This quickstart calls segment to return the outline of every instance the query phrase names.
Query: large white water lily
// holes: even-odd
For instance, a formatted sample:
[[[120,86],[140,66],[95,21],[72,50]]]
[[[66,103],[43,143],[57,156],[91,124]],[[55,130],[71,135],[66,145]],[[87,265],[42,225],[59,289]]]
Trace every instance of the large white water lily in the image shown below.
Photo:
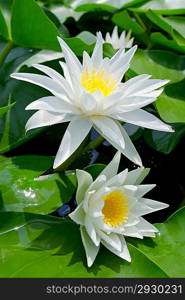
[[[140,184],[148,172],[142,167],[129,172],[127,169],[117,175],[120,159],[120,152],[117,152],[113,159],[94,181],[89,173],[80,169],[76,171],[78,182],[78,187],[76,197],[78,205],[76,209],[69,215],[72,220],[80,225],[80,229],[82,240],[85,249],[88,267],[92,265],[98,253],[101,243],[112,252],[118,256],[130,262],[131,258],[125,240],[125,236],[133,237],[143,239],[143,237],[154,237],[158,230],[151,224],[145,220],[142,216],[168,207],[168,204],[148,199],[143,197],[146,193],[156,186],[152,184]]]
[[[112,34],[111,36],[109,32],[106,33],[105,39],[104,41],[111,44],[112,45],[114,49],[127,48],[131,48],[133,44],[134,38],[130,38],[130,32],[126,33],[126,31],[123,31],[119,37],[118,31],[118,27],[116,25],[113,30]]]
[[[66,122],[70,122],[68,127],[64,135],[54,162],[54,168],[58,167],[74,153],[93,127],[109,142],[118,150],[120,150],[125,156],[138,165],[142,165],[140,157],[130,139],[118,120],[144,127],[164,131],[172,131],[171,127],[167,125],[151,114],[141,109],[141,108],[156,100],[163,90],[159,88],[169,81],[163,80],[158,80],[150,79],[150,75],[139,75],[123,83],[121,81],[130,64],[137,47],[135,46],[126,52],[124,48],[119,49],[115,55],[111,58],[103,58],[102,40],[100,34],[91,57],[84,51],[82,64],[63,40],[58,38],[61,45],[66,62],[60,62],[62,69],[63,67],[64,76],[52,69],[44,65],[37,64],[33,66],[49,76],[29,73],[13,73],[11,77],[38,85],[50,91],[53,95],[41,98],[33,102],[26,107],[27,110],[38,110],[28,121],[26,125],[26,130]]]

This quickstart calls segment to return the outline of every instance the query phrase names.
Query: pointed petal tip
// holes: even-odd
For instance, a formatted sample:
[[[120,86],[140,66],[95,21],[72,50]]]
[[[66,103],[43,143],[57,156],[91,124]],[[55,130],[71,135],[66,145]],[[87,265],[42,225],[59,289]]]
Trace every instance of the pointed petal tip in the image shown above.
[[[164,207],[165,210],[167,208],[170,207],[170,205],[166,203],[163,203]]]
[[[169,132],[173,133],[174,132],[176,131],[170,126],[169,127]]]
[[[88,259],[87,260],[87,265],[90,269],[91,266],[92,268],[93,262],[90,258]]]
[[[59,163],[54,161],[53,168],[53,169],[57,169],[61,164],[59,164]]]
[[[19,74],[17,73],[14,73],[10,74],[11,79],[12,78],[15,78],[16,80],[16,76]]]
[[[59,36],[57,36],[57,40],[60,42],[61,40],[63,42],[62,38]]]
[[[58,36],[57,38],[59,43],[62,49],[63,46],[64,47],[68,47],[66,43],[62,38]]]

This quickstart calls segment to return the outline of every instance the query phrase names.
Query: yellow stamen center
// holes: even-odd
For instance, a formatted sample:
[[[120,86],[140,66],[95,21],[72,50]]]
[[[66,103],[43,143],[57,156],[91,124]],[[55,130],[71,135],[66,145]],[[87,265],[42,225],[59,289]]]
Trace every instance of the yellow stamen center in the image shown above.
[[[104,206],[102,210],[102,212],[104,216],[104,222],[108,225],[113,227],[117,227],[118,226],[122,223],[126,221],[127,221],[128,217],[129,208],[128,207],[128,200],[122,192],[118,190],[115,190],[108,194],[103,197],[104,202]]]
[[[117,82],[114,80],[112,80],[111,76],[106,77],[104,71],[96,71],[94,68],[90,73],[87,68],[86,68],[81,75],[81,83],[86,90],[90,93],[92,94],[97,91],[99,91],[105,96],[109,96],[114,90],[115,92]]]

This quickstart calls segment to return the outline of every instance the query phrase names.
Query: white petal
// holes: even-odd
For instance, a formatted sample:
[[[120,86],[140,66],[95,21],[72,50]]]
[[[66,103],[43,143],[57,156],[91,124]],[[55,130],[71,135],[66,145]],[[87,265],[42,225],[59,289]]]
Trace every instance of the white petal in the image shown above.
[[[122,97],[122,101],[120,101],[118,102],[118,106],[116,110],[117,110],[119,114],[119,111],[123,113],[126,112],[132,111],[138,109],[139,109],[150,104],[156,100],[156,97],[140,96],[127,96],[126,98]],[[161,94],[163,90],[158,90],[157,96]]]
[[[36,128],[42,127],[44,126],[48,126],[60,123],[67,122],[71,121],[72,117],[73,119],[72,115],[66,114],[59,114],[52,112],[45,111],[43,110],[39,110],[31,116],[27,122],[25,127],[26,129],[26,131]]]
[[[80,93],[81,85],[80,86],[80,81],[82,70],[82,66],[79,60],[68,46],[62,39],[58,37],[59,42],[62,48],[67,66],[69,75],[71,79],[74,92],[76,94]]]
[[[83,199],[84,199],[85,195],[86,192],[89,187],[93,181],[92,177],[88,172],[81,170],[76,170],[76,174],[78,183],[78,186],[76,194],[76,199],[78,204],[80,204]]]
[[[102,40],[98,38],[94,49],[92,54],[91,58],[94,68],[98,68],[100,65],[102,61],[103,57],[103,42]]]
[[[35,64],[32,66],[39,70],[43,72],[55,81],[65,90],[69,97],[72,97],[73,95],[71,88],[67,81],[65,80],[63,76],[51,68],[44,65],[36,64]]]
[[[83,70],[89,69],[88,70],[90,73],[92,70],[92,63],[91,59],[89,55],[85,50],[83,53]]]
[[[124,91],[124,95],[135,95],[142,90],[142,86],[145,86],[146,81],[149,85],[149,78],[152,76],[147,74],[143,74],[134,77],[123,83]],[[144,94],[143,92],[142,95]]]
[[[173,132],[173,129],[168,125],[164,123],[159,119],[153,115],[141,109],[140,109],[129,112],[117,114],[115,114],[114,117],[115,118],[122,121],[137,125],[143,127],[161,131]]]
[[[125,142],[125,147],[121,152],[130,160],[136,164],[140,166],[142,166],[142,162],[140,157],[134,145],[129,137],[127,133],[123,127],[119,122],[115,121],[118,126],[120,129],[120,130]]]
[[[140,233],[136,226],[131,226],[129,227],[125,227],[124,236],[134,237],[138,238],[143,239],[142,233],[141,235]]]
[[[94,223],[96,228],[97,228],[103,232],[105,232],[107,234],[114,233],[118,234],[122,234],[124,231],[123,227],[119,226],[118,227],[114,227],[110,226],[105,223],[104,222],[102,216],[100,217],[94,218]]]
[[[58,98],[54,96],[46,96],[48,97],[44,97],[30,103],[25,109],[28,110],[44,110],[57,113],[72,113],[76,112],[73,106],[69,103],[68,103],[64,100]]]
[[[148,174],[150,170],[151,169],[147,168],[141,167],[142,168],[138,168],[129,172],[128,171],[127,177],[125,181],[125,184],[130,185],[139,185],[144,179]]]
[[[97,197],[97,192],[98,194],[99,190],[104,184],[106,180],[106,176],[104,175],[99,175],[96,179],[89,187],[87,191],[86,196],[83,202],[84,207],[84,211],[85,210],[87,214],[89,210],[89,201],[93,201],[90,199],[93,197]]]
[[[122,244],[122,249],[123,250],[119,251],[116,250],[107,243],[103,241],[101,241],[104,246],[110,251],[116,255],[129,262],[131,262],[131,258],[127,247],[126,242],[123,236],[120,236],[120,240]]]
[[[108,184],[106,185],[110,187],[113,186],[121,186],[125,183],[125,179],[127,178],[128,169],[125,169],[125,170],[116,175],[108,180],[106,184]]]
[[[65,94],[66,94],[64,89],[56,82],[52,79],[46,76],[42,75],[35,74],[29,73],[15,73],[11,74],[11,77],[16,79],[32,83],[44,88],[51,92],[55,96],[60,98],[62,94],[62,99],[64,99]],[[66,95],[66,101],[69,101]]]
[[[120,65],[123,66],[123,76],[125,71],[126,72],[129,67],[129,64],[131,60],[137,49],[137,46],[132,47],[129,51],[125,52],[127,53],[122,52],[123,54],[118,57],[119,58],[115,60],[113,64],[112,61],[113,63],[113,59],[111,59],[111,65],[109,71],[109,73],[113,73],[114,72],[121,67],[120,66]]]
[[[100,174],[90,186],[88,190],[89,191],[94,191],[92,190],[98,191],[106,181],[106,176],[104,174]]]
[[[138,202],[132,207],[131,212],[132,214],[138,217],[148,214],[149,214],[156,210],[154,210],[148,206],[143,203],[139,202]]]
[[[127,32],[123,31],[120,36],[120,39],[123,44],[125,43],[125,37],[126,33]],[[124,46],[125,46],[125,45],[124,44]]]
[[[147,193],[151,190],[156,187],[156,184],[145,184],[143,185],[138,185],[137,188],[137,197],[141,197]]]
[[[59,42],[61,47],[64,54],[65,59],[69,69],[71,70],[69,71],[75,71],[75,73],[80,73],[82,71],[82,67],[80,62],[76,56],[69,47],[64,41],[64,40],[59,37],[58,36],[58,40]]]
[[[154,211],[156,211],[167,208],[170,206],[167,203],[156,201],[150,199],[142,198],[140,201],[151,208]]]
[[[118,43],[119,39],[118,32],[118,28],[119,27],[115,26],[112,33],[112,38],[114,42]]]
[[[117,151],[110,163],[108,164],[100,174],[101,175],[105,175],[108,181],[109,178],[110,179],[117,174],[119,166],[121,155],[120,151]]]
[[[117,234],[113,233],[107,234],[102,231],[98,229],[97,230],[98,234],[100,237],[102,242],[102,240],[104,241],[111,246],[111,247],[120,252],[121,250],[121,246],[122,248],[121,242]]]
[[[112,41],[112,40],[109,32],[107,32],[105,38],[105,42],[110,43],[111,45]]]
[[[81,226],[80,229],[82,241],[85,249],[87,261],[88,267],[91,267],[97,255],[99,250],[99,246],[96,246],[92,241],[88,235],[86,231],[85,227]]]
[[[126,43],[125,47],[127,48],[131,48],[133,46],[134,38],[132,38]]]
[[[72,83],[70,74],[66,63],[59,61],[59,63],[61,66],[62,67],[65,79],[67,80],[71,87],[72,87]]]
[[[96,232],[94,225],[93,225],[90,217],[86,215],[85,220],[85,227],[87,232],[89,236],[92,240],[95,245],[98,246],[99,246],[100,242],[100,238],[98,234]]]
[[[69,124],[64,135],[60,146],[55,159],[54,164],[54,169],[58,167],[71,156],[80,145],[88,134],[92,126],[92,124],[88,119],[76,118]]]
[[[145,81],[144,80],[140,86],[139,90],[136,91],[137,95],[141,95],[145,94],[150,93],[155,90],[163,86],[169,82],[169,80],[163,80],[153,79],[149,79]]]
[[[77,207],[73,212],[69,214],[69,217],[76,223],[82,225],[84,225],[85,215],[83,208],[82,202],[81,204],[77,206]]]
[[[86,92],[84,92],[80,98],[80,107],[86,115],[91,115],[96,113],[97,109],[97,104],[96,100],[93,95],[90,94]]]
[[[143,237],[154,237],[155,239],[156,235],[154,232],[145,232],[143,231],[142,233]]]
[[[93,117],[92,120],[95,126],[95,129],[108,141],[118,150],[123,151],[125,147],[125,143],[119,127],[115,121],[110,118],[106,117]]]
[[[112,66],[116,63],[125,52],[125,47],[124,49],[123,47],[119,49],[112,57],[109,61],[109,65]]]
[[[123,97],[123,92],[122,90],[118,90],[118,92],[115,92],[106,97],[106,101],[103,102],[103,106],[104,110],[107,110],[107,113],[114,113],[116,108],[116,106]]]
[[[123,188],[124,193],[125,193],[128,198],[130,197],[134,197],[135,196],[137,191],[137,187],[133,185],[124,185]]]
[[[141,233],[146,232],[158,232],[158,229],[144,219],[145,218],[140,217],[140,221],[136,226],[137,228]]]
[[[140,219],[136,216],[129,212],[128,219],[126,223],[124,225],[124,229],[126,227],[133,226],[139,223]]]

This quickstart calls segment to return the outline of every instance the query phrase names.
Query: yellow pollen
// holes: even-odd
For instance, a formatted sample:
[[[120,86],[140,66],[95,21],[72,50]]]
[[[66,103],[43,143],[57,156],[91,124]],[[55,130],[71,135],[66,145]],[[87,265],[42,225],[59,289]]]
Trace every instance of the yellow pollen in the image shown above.
[[[117,82],[113,80],[112,80],[111,76],[105,77],[105,72],[103,71],[96,71],[94,68],[90,73],[87,68],[86,68],[81,75],[81,83],[86,90],[90,93],[92,94],[97,91],[99,91],[105,96],[109,96],[114,90],[115,92]]]
[[[108,225],[113,227],[117,227],[118,226],[122,223],[126,221],[127,221],[128,217],[129,208],[128,207],[128,200],[122,192],[118,190],[115,190],[108,194],[103,197],[104,202],[104,206],[102,210],[102,212],[104,216],[104,222]]]

